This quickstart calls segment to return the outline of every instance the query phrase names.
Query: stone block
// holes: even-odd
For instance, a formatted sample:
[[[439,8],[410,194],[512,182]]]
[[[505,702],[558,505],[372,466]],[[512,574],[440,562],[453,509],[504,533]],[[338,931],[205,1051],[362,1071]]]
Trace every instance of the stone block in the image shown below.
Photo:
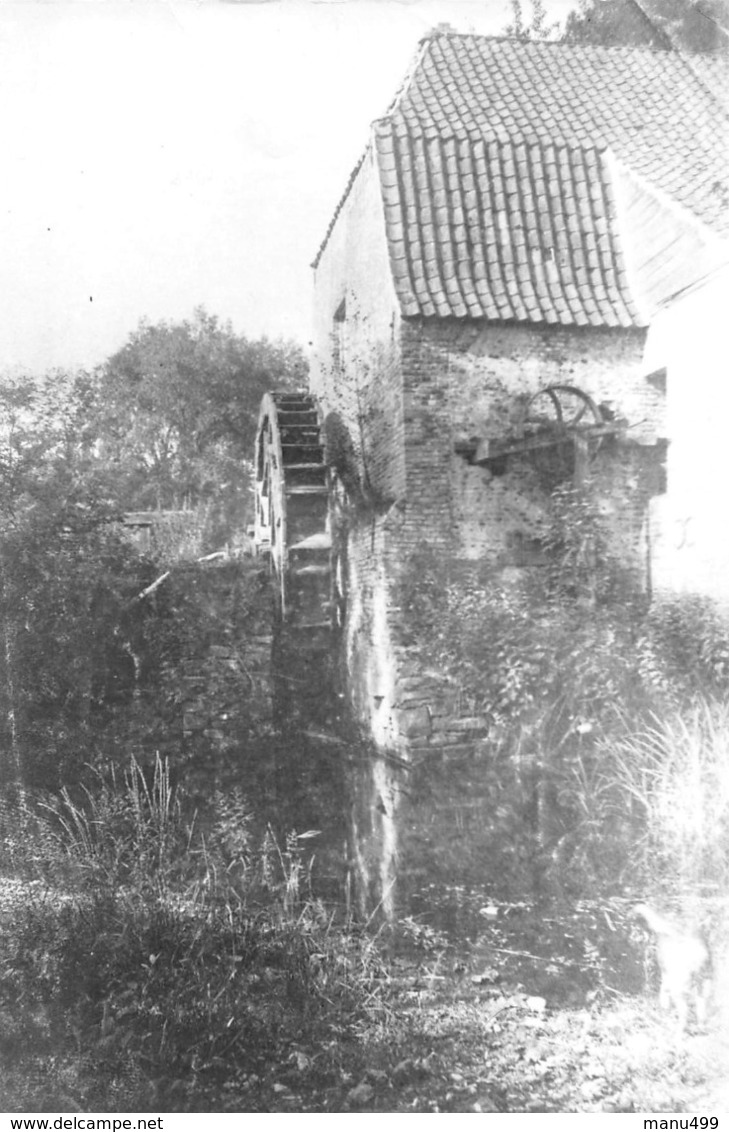
[[[407,709],[400,709],[396,711],[396,723],[400,734],[406,738],[410,739],[423,738],[429,735],[431,731],[431,717],[427,707],[423,706]]]
[[[487,718],[479,716],[462,717],[449,720],[449,729],[455,732],[484,732],[488,730],[489,726],[489,722]]]
[[[404,692],[420,691],[425,692],[429,691],[437,686],[437,682],[428,676],[413,674],[414,675],[404,676],[398,681],[398,691],[402,690]]]
[[[434,748],[440,748],[451,745],[458,741],[459,736],[455,736],[449,732],[433,732],[429,738],[429,745]]]
[[[454,763],[469,762],[474,756],[474,748],[472,744],[462,744],[456,744],[442,748],[442,757],[444,761]]]

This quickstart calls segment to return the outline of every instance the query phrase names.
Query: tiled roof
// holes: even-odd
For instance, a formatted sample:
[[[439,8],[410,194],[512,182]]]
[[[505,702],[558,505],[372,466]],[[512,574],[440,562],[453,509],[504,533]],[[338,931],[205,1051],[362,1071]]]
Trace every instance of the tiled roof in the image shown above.
[[[633,325],[637,319],[614,234],[615,210],[608,177],[600,153],[594,148],[547,144],[448,137],[378,127],[377,138],[391,267],[404,315],[475,317],[584,325]]]
[[[387,118],[396,132],[446,136],[473,135],[612,148],[619,158],[709,223],[726,222],[726,202],[714,187],[716,179],[727,183],[727,122],[712,94],[683,55],[624,48],[603,48],[440,34],[427,40],[421,61]]]
[[[714,91],[722,65],[712,66],[712,85],[680,54],[624,48],[606,48],[436,33],[426,39],[410,76],[385,117],[373,125],[374,144],[379,164],[392,271],[404,315],[468,316],[583,325],[635,325],[641,322],[625,273],[606,150],[716,233],[727,232],[728,144],[727,115]]]

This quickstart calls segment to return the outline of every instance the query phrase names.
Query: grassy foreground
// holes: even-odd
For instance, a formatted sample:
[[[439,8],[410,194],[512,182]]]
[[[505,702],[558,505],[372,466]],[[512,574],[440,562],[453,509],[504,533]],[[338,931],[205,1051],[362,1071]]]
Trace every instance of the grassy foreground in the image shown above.
[[[133,762],[123,780],[111,779],[73,798],[68,792],[40,807],[22,798],[0,809],[2,867],[0,893],[0,1110],[12,1112],[457,1112],[726,1111],[729,1106],[729,940],[727,933],[725,819],[725,741],[729,727],[708,731],[702,718],[666,744],[657,731],[612,751],[629,791],[647,814],[644,840],[635,843],[636,875],[663,877],[661,903],[672,897],[712,932],[718,976],[712,1012],[706,1025],[683,1034],[658,1010],[650,944],[629,912],[636,895],[617,885],[611,897],[536,902],[481,888],[431,886],[413,895],[411,905],[393,925],[358,925],[314,896],[307,861],[315,831],[290,835],[281,847],[269,832],[257,838],[242,801],[230,794],[201,831],[184,817],[162,761],[148,774]],[[673,819],[681,808],[711,819],[701,835]],[[695,793],[672,788],[695,780]]]
[[[296,918],[200,902],[195,906],[141,904],[123,893],[115,901],[62,899],[37,885],[5,883],[3,890],[0,1110],[15,1112],[168,1111],[218,1112],[721,1112],[729,1106],[729,1035],[719,999],[706,1028],[681,1035],[657,1006],[649,955],[622,902],[584,903],[571,908],[495,903],[483,893],[456,893],[459,916],[444,931],[412,916],[377,934],[334,928],[315,903],[303,906]],[[436,915],[443,893],[425,894]]]

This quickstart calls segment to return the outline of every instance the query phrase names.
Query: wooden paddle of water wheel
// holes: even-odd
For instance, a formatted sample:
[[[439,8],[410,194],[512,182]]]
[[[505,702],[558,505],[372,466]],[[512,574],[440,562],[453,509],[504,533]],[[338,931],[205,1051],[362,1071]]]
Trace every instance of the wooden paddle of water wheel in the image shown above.
[[[270,793],[271,821],[277,836],[288,835],[292,829],[322,829],[318,843],[318,884],[340,886],[341,844],[348,835],[346,822],[350,809],[341,742],[326,740],[337,735],[344,703],[338,632],[343,616],[337,513],[338,492],[335,473],[328,467],[317,401],[305,392],[274,392],[263,396],[255,452],[255,520],[253,538],[257,554],[268,570],[273,621],[270,664],[273,728],[267,748],[266,784]]]
[[[327,466],[316,400],[308,393],[278,392],[265,395],[261,406],[256,447],[256,486],[254,542],[258,554],[268,559],[273,592],[276,668],[282,680],[281,694],[290,698],[284,710],[304,714],[316,705],[307,701],[326,696],[326,685],[331,682],[331,663],[335,630],[343,620],[342,566],[332,521],[333,475]]]

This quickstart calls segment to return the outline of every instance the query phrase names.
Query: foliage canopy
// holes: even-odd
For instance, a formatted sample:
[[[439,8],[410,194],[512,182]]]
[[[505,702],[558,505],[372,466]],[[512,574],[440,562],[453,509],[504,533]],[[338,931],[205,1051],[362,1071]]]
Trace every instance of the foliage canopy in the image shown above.
[[[6,756],[0,768],[0,778],[53,788],[77,778],[85,762],[95,762],[103,734],[108,756],[120,740],[117,725],[135,718],[137,732],[166,749],[164,703],[174,702],[179,655],[191,634],[202,640],[216,620],[173,580],[150,601],[137,598],[170,563],[141,558],[124,535],[120,520],[128,510],[179,509],[200,517],[203,550],[215,549],[242,530],[248,502],[251,449],[261,394],[269,387],[302,382],[306,363],[296,345],[247,340],[201,309],[181,324],[142,323],[123,348],[95,373],[53,372],[44,376],[0,379],[0,739]],[[146,710],[147,691],[156,705]]]
[[[577,10],[569,13],[566,21],[564,39],[568,42],[601,46],[632,46],[649,48],[653,50],[678,50],[695,53],[726,53],[729,48],[729,13],[725,0],[643,0],[639,3],[634,0],[579,0]]]
[[[577,0],[577,7],[568,13],[562,37],[564,42],[605,47],[621,46],[646,48],[651,50],[726,55],[729,51],[729,7],[726,0]],[[523,41],[558,38],[559,25],[549,22],[543,0],[531,0],[530,10],[519,0],[510,0],[511,20],[504,29],[504,34]]]
[[[107,472],[113,477],[120,502],[127,509],[183,509],[207,506],[214,510],[213,535],[223,539],[244,522],[250,484],[250,464],[261,396],[271,388],[297,387],[306,381],[306,362],[299,347],[291,343],[248,340],[199,307],[191,319],[177,324],[143,322],[120,351],[113,355],[97,375],[94,425]]]

